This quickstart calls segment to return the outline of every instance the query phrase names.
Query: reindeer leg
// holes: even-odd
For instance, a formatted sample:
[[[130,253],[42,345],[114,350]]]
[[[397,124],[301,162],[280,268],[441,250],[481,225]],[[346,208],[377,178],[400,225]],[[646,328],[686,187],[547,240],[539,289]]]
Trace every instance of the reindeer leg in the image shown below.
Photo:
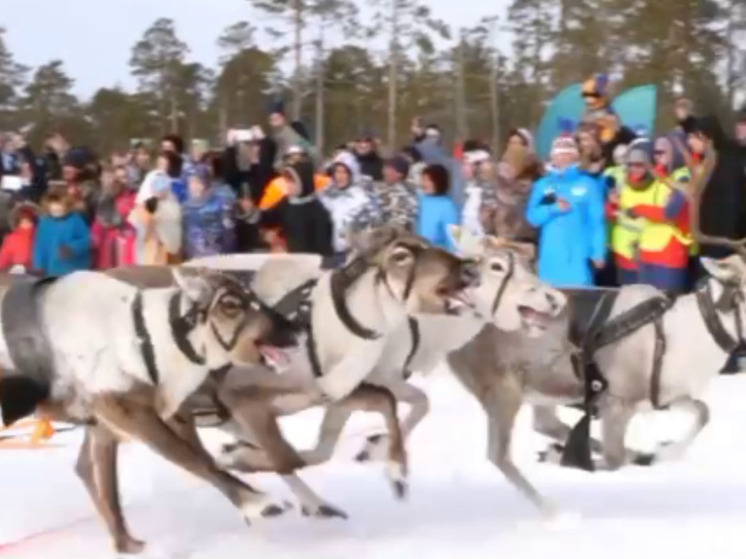
[[[271,497],[257,491],[237,478],[218,468],[212,460],[208,460],[177,434],[160,418],[150,406],[129,401],[122,397],[110,395],[100,397],[94,401],[93,407],[97,417],[114,431],[127,433],[141,440],[159,454],[168,460],[210,483],[225,495],[241,512],[247,523],[250,518],[275,516],[283,513],[286,508],[282,503],[275,502]]]
[[[145,542],[131,537],[122,513],[118,485],[117,458],[118,442],[114,434],[101,425],[87,427],[75,469],[77,474],[83,482],[93,502],[106,525],[114,544],[115,549],[118,553],[135,554],[139,553],[145,548]]]
[[[607,397],[601,407],[602,442],[603,446],[602,452],[603,462],[597,464],[596,469],[617,470],[630,461],[634,461],[636,453],[625,447],[625,439],[628,425],[634,415],[634,410],[615,398]]]
[[[488,395],[479,398],[488,417],[488,458],[520,493],[530,500],[545,516],[551,516],[555,514],[557,508],[551,502],[544,498],[518,468],[513,461],[511,454],[512,435],[516,416],[522,404],[522,390],[513,377],[509,376],[490,391]]]
[[[417,387],[402,381],[387,386],[396,398],[398,403],[405,403],[410,405],[410,411],[403,420],[401,424],[402,435],[406,441],[414,430],[430,411],[430,403],[427,394]],[[388,436],[383,433],[369,436],[362,450],[356,457],[357,461],[383,460],[385,456],[384,452],[389,443]]]
[[[223,467],[251,472],[266,471],[279,473],[299,501],[304,515],[326,518],[336,517],[347,518],[347,513],[328,503],[318,495],[295,473],[297,469],[305,467],[307,463],[285,439],[279,426],[275,414],[266,403],[262,390],[245,387],[239,390],[232,388],[219,393],[220,400],[231,412],[233,420],[244,434],[245,432],[257,445],[237,444],[225,447],[218,460]]]
[[[387,388],[363,383],[346,398],[327,407],[321,428],[319,440],[315,448],[300,454],[308,464],[318,464],[329,459],[346,423],[353,411],[369,411],[381,413],[388,433],[388,463],[387,474],[392,483],[396,497],[403,498],[406,492],[406,478],[407,474],[406,453],[404,446],[404,438],[397,416],[397,401],[393,393]]]

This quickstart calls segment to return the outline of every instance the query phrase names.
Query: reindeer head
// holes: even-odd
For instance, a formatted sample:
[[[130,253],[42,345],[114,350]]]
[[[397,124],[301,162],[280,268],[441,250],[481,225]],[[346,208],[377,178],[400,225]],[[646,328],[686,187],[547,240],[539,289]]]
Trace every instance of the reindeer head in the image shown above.
[[[523,331],[533,337],[541,335],[547,328],[552,320],[561,314],[567,303],[566,297],[559,291],[540,281],[534,272],[532,263],[535,257],[535,247],[529,244],[513,242],[492,236],[478,238],[457,227],[452,227],[451,234],[461,252],[476,259],[478,263],[481,282],[474,292],[474,301],[479,312],[501,330],[508,331]]]
[[[193,329],[202,331],[197,334],[204,345],[205,354],[209,362],[227,362],[237,365],[254,365],[262,362],[262,351],[273,348],[289,348],[297,344],[295,327],[260,301],[255,294],[236,279],[222,273],[199,268],[180,267],[173,270],[174,278],[186,303],[180,310],[187,314],[191,311],[198,317]]]
[[[357,234],[351,242],[357,253],[348,265],[353,265],[356,259],[367,269],[375,268],[379,278],[394,297],[403,303],[408,314],[453,314],[461,312],[470,305],[468,292],[479,280],[473,261],[462,259],[429,243],[424,239],[397,227],[383,227]]]

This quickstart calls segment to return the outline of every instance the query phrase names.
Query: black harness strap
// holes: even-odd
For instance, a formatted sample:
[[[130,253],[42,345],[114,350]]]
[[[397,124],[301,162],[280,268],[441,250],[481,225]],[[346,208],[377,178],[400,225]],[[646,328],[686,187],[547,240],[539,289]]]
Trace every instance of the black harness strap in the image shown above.
[[[179,350],[193,363],[199,365],[205,365],[205,357],[198,354],[189,340],[188,336],[198,324],[204,322],[206,313],[195,305],[191,307],[185,315],[181,317],[180,303],[182,298],[178,292],[173,294],[169,301],[169,320],[172,336]]]
[[[307,329],[307,333],[306,346],[313,376],[320,379],[323,375],[323,372],[320,365],[316,348],[315,339],[311,322],[309,319],[306,329]]]
[[[512,252],[507,251],[509,266],[505,278],[499,287],[494,298],[491,310],[491,314],[494,315],[499,306],[508,284],[512,278],[515,270],[515,258]]]
[[[376,339],[380,337],[380,334],[360,324],[352,315],[347,304],[346,297],[346,293],[351,283],[359,278],[367,269],[367,264],[360,258],[354,260],[343,268],[333,271],[331,275],[330,282],[332,301],[337,315],[346,328],[355,335],[364,339]]]
[[[404,378],[406,380],[411,376],[412,372],[410,368],[411,363],[421,343],[421,334],[418,321],[413,317],[408,317],[408,323],[412,340],[412,346],[405,360],[403,368]]]
[[[143,308],[142,293],[138,291],[132,304],[132,315],[134,330],[139,342],[141,354],[145,364],[148,375],[155,386],[159,383],[159,374],[156,362],[155,352],[151,337],[146,326],[143,313]]]
[[[655,330],[655,340],[653,364],[653,369],[651,379],[650,397],[653,408],[657,410],[662,409],[660,402],[660,389],[662,365],[663,357],[666,350],[666,341],[662,324],[662,316],[657,316],[653,323]]]

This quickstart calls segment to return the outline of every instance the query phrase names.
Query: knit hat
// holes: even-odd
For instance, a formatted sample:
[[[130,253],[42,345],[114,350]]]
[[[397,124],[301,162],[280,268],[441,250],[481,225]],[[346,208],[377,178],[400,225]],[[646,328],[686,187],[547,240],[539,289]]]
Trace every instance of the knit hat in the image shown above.
[[[653,158],[652,156],[653,150],[653,146],[651,142],[646,140],[647,141],[636,141],[631,144],[630,145],[627,157],[627,164],[642,164],[646,166],[651,166]]]
[[[279,114],[284,115],[285,113],[284,103],[282,99],[276,98],[272,98],[268,104],[267,110],[268,114]]]
[[[559,136],[553,141],[550,153],[552,157],[556,155],[571,155],[578,156],[579,152],[577,144],[575,140],[572,136],[562,135]]]
[[[404,156],[400,154],[396,154],[390,158],[385,161],[384,165],[393,169],[403,177],[405,177],[408,175],[410,166],[408,160]]]

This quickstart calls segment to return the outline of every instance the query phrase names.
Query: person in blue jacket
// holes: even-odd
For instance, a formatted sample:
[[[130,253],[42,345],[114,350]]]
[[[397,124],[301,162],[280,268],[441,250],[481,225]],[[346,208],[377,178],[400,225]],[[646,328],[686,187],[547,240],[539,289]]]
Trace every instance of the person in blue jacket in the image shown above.
[[[449,196],[449,170],[442,164],[430,164],[423,170],[418,200],[417,234],[426,239],[435,245],[450,251],[455,251],[449,232],[449,225],[456,225],[460,223],[459,212],[456,205]]]
[[[33,269],[49,276],[61,276],[79,270],[91,269],[91,242],[89,229],[82,215],[73,209],[73,199],[61,192],[50,192],[46,197],[45,204],[46,214],[40,219],[36,233],[33,251]]]
[[[540,279],[556,287],[580,287],[593,285],[593,268],[602,269],[606,258],[606,229],[603,194],[599,190],[595,181],[578,168],[578,146],[572,137],[560,136],[553,142],[551,154],[552,164],[550,172],[534,184],[527,206],[526,216],[529,223],[540,229],[538,271]]]

